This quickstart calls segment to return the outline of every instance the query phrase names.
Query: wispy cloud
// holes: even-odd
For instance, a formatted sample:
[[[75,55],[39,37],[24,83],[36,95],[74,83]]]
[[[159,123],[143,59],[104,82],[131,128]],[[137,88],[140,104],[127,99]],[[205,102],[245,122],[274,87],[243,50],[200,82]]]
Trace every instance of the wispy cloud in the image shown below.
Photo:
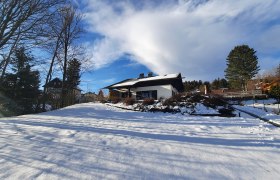
[[[93,60],[96,68],[101,68],[111,63],[126,53],[131,54],[134,61],[144,65],[158,74],[163,74],[177,72],[182,72],[187,79],[207,79],[222,76],[226,65],[225,61],[229,52],[235,45],[242,44],[247,44],[256,49],[260,58],[260,64],[265,64],[264,61],[269,54],[278,54],[280,51],[278,47],[280,42],[280,15],[279,11],[280,7],[280,1],[276,0],[244,0],[226,1],[222,0],[200,1],[193,0],[169,1],[159,1],[162,3],[149,3],[157,1],[144,1],[140,4],[136,4],[132,1],[89,0],[87,8],[86,19],[89,25],[90,31],[101,34],[104,38],[89,45],[89,50],[92,54]]]

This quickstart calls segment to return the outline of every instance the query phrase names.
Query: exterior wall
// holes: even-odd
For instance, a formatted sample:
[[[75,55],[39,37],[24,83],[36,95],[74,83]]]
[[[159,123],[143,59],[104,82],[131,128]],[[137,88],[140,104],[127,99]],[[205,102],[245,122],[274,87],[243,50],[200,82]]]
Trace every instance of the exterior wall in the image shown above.
[[[136,99],[136,92],[141,91],[149,91],[156,90],[157,92],[157,99],[162,98],[160,97],[165,98],[170,98],[172,95],[172,89],[175,93],[179,92],[171,85],[161,85],[159,86],[149,86],[145,87],[131,88],[132,97]]]

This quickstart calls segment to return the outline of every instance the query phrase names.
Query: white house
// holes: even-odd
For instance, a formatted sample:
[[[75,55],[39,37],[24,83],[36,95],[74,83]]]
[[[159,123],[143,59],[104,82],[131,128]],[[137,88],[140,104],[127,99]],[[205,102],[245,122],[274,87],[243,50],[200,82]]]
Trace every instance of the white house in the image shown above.
[[[141,100],[147,98],[151,98],[156,99],[165,98],[163,99],[169,98],[174,95],[178,93],[183,91],[183,87],[182,78],[180,73],[176,74],[170,74],[159,76],[155,76],[151,73],[150,72],[146,78],[143,73],[141,74],[140,74],[138,78],[131,79],[127,79],[123,81],[113,84],[104,88],[109,89],[110,93],[114,93],[118,95],[120,98],[131,97],[136,99],[137,100]]]

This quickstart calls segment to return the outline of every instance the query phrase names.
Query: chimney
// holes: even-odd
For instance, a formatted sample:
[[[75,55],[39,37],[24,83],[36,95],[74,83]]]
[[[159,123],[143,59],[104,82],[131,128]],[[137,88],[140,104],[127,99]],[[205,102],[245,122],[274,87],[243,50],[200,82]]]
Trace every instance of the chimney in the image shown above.
[[[144,73],[140,73],[139,75],[139,79],[144,78]]]
[[[149,72],[148,75],[148,77],[153,77],[153,72]]]

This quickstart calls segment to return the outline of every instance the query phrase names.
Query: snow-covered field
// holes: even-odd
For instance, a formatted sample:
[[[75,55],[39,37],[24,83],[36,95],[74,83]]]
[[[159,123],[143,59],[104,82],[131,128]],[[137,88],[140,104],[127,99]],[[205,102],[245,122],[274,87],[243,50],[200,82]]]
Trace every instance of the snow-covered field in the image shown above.
[[[0,119],[0,179],[280,179],[280,174],[280,129],[257,119],[237,117],[233,118],[186,116],[175,114],[131,112],[100,104],[80,104],[56,111],[40,114]]]
[[[266,119],[278,123],[276,124],[280,124],[280,115],[277,115],[278,111],[278,106],[279,106],[274,99],[269,99],[265,100],[259,100],[255,102],[256,101],[251,100],[247,101],[243,101],[244,106],[235,106],[236,108],[241,109],[245,111],[250,112],[258,116]]]
[[[268,112],[269,113],[275,114],[278,113],[278,104],[276,104],[276,100],[274,99],[268,99],[266,100],[258,100],[254,101],[254,100],[243,101],[243,103],[245,106],[249,106],[264,110]]]

